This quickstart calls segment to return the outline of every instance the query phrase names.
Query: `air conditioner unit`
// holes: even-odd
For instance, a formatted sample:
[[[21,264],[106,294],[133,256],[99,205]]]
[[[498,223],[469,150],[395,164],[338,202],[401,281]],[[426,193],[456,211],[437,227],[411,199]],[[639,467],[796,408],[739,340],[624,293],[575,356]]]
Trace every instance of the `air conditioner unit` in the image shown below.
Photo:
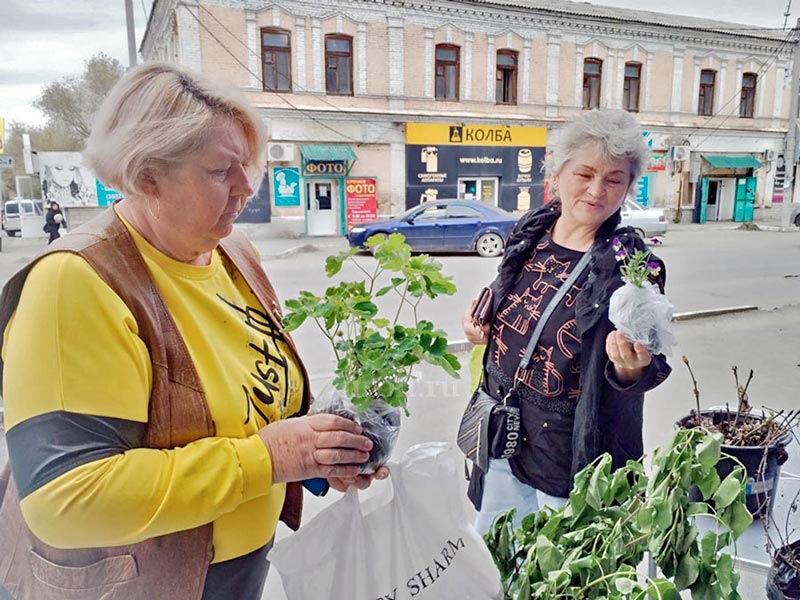
[[[288,143],[268,143],[267,152],[268,156],[268,160],[278,162],[289,162],[294,160],[295,148],[294,144]]]
[[[775,150],[771,149],[768,149],[764,152],[765,160],[769,161],[773,161],[777,158],[777,154]]]
[[[675,162],[682,162],[690,160],[691,146],[672,146],[672,160]]]

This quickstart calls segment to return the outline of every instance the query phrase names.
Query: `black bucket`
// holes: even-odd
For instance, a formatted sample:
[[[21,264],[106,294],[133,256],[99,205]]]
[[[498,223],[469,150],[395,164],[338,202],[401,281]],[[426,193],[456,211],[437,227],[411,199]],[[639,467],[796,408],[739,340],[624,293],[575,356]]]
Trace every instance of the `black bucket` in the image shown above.
[[[720,479],[724,479],[739,464],[724,455],[728,455],[741,462],[745,469],[747,478],[745,493],[746,507],[754,519],[768,516],[772,510],[777,493],[780,475],[780,466],[789,458],[784,446],[790,441],[788,436],[767,448],[755,446],[732,446],[723,444],[721,449],[723,456],[716,466]],[[713,424],[717,425],[725,421],[732,421],[735,417],[735,413],[726,411],[702,411],[702,416],[711,419]],[[675,424],[680,428],[685,428],[688,421],[694,418],[694,414],[681,419]],[[765,418],[753,414],[743,417],[750,422],[761,421]],[[693,489],[690,493],[690,498],[694,501],[701,500],[699,490]]]

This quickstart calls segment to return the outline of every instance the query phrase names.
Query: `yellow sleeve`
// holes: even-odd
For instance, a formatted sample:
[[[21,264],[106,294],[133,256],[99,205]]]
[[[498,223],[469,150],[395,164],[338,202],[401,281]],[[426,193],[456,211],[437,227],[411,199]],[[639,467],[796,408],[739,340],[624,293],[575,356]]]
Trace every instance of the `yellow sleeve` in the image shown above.
[[[243,439],[223,438],[206,438],[172,450],[138,449],[80,466],[50,482],[23,499],[21,506],[26,522],[36,536],[46,543],[59,548],[97,547],[123,545],[206,524],[235,509],[243,503],[272,491],[272,467],[269,455],[258,435]]]
[[[58,253],[42,259],[30,272],[17,310],[4,335],[4,396],[7,429],[47,413],[67,412],[146,423],[151,382],[150,360],[133,316],[121,300],[78,254]],[[139,448],[76,466],[28,494],[22,501],[23,513],[34,534],[55,547],[85,547],[121,545],[205,524],[257,497],[282,492],[283,486],[272,487],[272,466],[268,452],[257,435],[240,438],[204,438],[181,448],[162,450]]]

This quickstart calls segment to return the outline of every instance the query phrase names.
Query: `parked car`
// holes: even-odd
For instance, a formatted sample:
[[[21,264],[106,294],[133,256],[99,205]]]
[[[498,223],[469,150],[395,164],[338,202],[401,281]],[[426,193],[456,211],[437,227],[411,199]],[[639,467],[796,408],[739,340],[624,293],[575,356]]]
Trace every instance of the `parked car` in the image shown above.
[[[397,232],[404,235],[408,244],[417,251],[477,252],[481,256],[494,257],[502,254],[509,236],[518,219],[515,215],[481,202],[465,200],[438,200],[415,206],[399,217],[359,224],[350,229],[347,236],[351,247],[363,248],[367,239],[375,234],[386,235]]]
[[[666,234],[668,226],[668,221],[663,209],[646,207],[627,197],[623,203],[621,214],[621,225],[633,227],[642,238],[657,236],[662,236]]]
[[[36,201],[28,199],[16,199],[5,202],[0,219],[2,226],[8,236],[14,236],[21,231],[21,216],[43,215],[43,210],[41,201]]]
[[[795,226],[800,227],[800,203],[792,203],[792,209],[790,219],[790,223],[794,224]]]

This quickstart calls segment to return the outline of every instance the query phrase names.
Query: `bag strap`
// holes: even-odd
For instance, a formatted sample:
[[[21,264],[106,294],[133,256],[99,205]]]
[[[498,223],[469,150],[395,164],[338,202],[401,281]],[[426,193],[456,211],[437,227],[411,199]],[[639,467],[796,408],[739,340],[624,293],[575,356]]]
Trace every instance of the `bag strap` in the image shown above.
[[[587,266],[591,258],[590,251],[587,250],[573,269],[566,281],[562,284],[545,309],[539,319],[515,374],[513,389],[516,385],[520,371],[527,368],[534,349],[548,320],[561,301]]]

